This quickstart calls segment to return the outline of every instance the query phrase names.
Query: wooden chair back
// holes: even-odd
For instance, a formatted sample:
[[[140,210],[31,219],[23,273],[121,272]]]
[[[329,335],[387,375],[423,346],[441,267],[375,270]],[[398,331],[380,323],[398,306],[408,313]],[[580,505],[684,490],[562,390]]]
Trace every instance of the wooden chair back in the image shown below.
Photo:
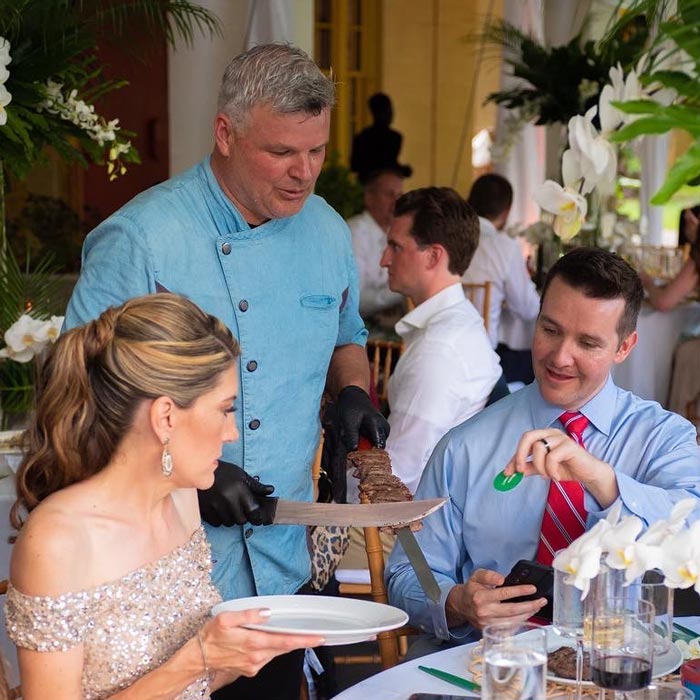
[[[475,307],[481,314],[484,321],[484,325],[487,333],[489,329],[490,303],[491,289],[491,281],[486,281],[482,283],[463,283],[462,285],[466,297]]]
[[[368,339],[367,344],[367,350],[372,381],[377,393],[377,396],[382,406],[386,403],[388,396],[388,386],[389,378],[398,359],[403,351],[403,343],[396,341]]]

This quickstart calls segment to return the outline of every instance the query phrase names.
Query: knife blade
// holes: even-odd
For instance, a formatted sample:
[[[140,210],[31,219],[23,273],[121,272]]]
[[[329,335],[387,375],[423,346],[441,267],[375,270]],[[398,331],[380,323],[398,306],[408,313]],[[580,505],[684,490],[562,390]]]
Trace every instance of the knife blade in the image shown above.
[[[441,596],[441,590],[413,533],[409,527],[401,527],[396,530],[397,536],[409,560],[423,591],[432,602],[439,604]]]
[[[443,506],[446,501],[445,498],[401,502],[366,504],[346,504],[301,502],[269,497],[261,497],[257,499],[266,513],[271,511],[273,524],[334,525],[369,527],[373,526],[382,527],[402,527],[431,514]]]

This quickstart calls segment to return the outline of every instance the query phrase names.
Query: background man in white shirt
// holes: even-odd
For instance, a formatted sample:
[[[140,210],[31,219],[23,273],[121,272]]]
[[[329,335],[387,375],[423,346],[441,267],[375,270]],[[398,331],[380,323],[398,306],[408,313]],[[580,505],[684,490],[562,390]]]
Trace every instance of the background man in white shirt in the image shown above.
[[[387,234],[393,218],[394,204],[403,191],[403,174],[399,165],[376,171],[368,176],[364,188],[365,211],[347,220],[352,236],[352,245],[358,270],[360,290],[360,314],[365,321],[370,320],[373,315],[404,303],[403,296],[390,290],[386,270],[380,267],[380,260],[387,241]]]
[[[505,225],[512,205],[513,193],[510,183],[498,174],[487,174],[478,178],[472,185],[468,201],[479,217],[480,229],[479,245],[469,266],[462,278],[464,282],[481,283],[487,280],[491,282],[489,325],[489,335],[494,349],[498,345],[502,311],[517,321],[533,322],[539,311],[539,296],[527,270],[521,247],[518,241],[501,232]],[[533,378],[529,349],[517,358],[519,366],[511,371],[510,362],[513,356],[509,353],[506,362],[501,351],[508,348],[499,348],[505,374],[508,381],[523,381],[528,384]]]
[[[479,239],[479,221],[473,209],[451,188],[428,187],[408,192],[398,199],[381,264],[388,272],[390,288],[412,299],[416,306],[396,324],[396,331],[405,343],[405,348],[390,379],[388,392],[390,433],[386,446],[391,459],[393,471],[414,493],[426,463],[435,446],[444,434],[483,408],[502,372],[498,357],[492,348],[480,314],[465,297],[461,283],[461,276],[472,258]],[[364,569],[367,565],[362,534],[360,528],[351,528],[349,547],[340,569]],[[385,555],[392,549],[393,536],[381,534]],[[353,477],[348,473],[348,499],[353,501],[356,488]]]
[[[390,379],[388,394],[391,430],[387,443],[394,471],[414,493],[428,458],[438,441],[446,432],[483,408],[501,372],[499,361],[489,342],[481,316],[464,295],[460,280],[473,255],[479,239],[478,219],[470,206],[453,189],[432,187],[411,191],[396,202],[395,215],[381,263],[388,271],[390,288],[412,299],[416,306],[395,325],[405,344],[405,349]]]

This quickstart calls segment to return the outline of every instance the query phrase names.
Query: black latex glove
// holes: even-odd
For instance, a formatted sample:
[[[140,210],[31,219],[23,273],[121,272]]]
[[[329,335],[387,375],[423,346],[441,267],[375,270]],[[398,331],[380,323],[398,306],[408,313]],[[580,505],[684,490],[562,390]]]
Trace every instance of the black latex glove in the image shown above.
[[[384,448],[390,429],[389,423],[373,404],[367,392],[357,386],[349,385],[341,390],[337,398],[337,408],[340,425],[341,436],[348,450],[352,451],[358,448],[360,435],[365,436],[375,447]]]
[[[264,497],[270,495],[274,490],[274,486],[264,484],[252,477],[237,465],[220,460],[214,474],[215,480],[213,487],[203,491],[198,489],[198,497],[201,516],[204,521],[215,527],[222,526],[242,525],[247,522],[256,525],[270,525],[274,509],[264,508]]]

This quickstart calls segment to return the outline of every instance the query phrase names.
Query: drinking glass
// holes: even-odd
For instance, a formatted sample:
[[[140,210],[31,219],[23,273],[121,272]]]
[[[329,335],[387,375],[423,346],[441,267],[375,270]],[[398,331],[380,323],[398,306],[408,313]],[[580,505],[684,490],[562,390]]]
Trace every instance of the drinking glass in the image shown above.
[[[581,700],[582,690],[583,656],[584,652],[584,604],[581,598],[582,592],[574,586],[565,582],[569,574],[555,568],[554,573],[553,604],[553,629],[562,637],[574,639],[576,643],[576,700]]]
[[[640,586],[641,598],[651,603],[655,610],[655,630],[654,653],[657,657],[669,652],[673,645],[673,589],[666,586],[664,582],[664,576],[659,570],[650,570],[645,573]]]
[[[624,588],[623,596],[630,601],[641,599],[650,602],[655,608],[655,624],[654,653],[656,658],[670,652],[673,646],[673,590],[665,586],[663,574],[657,570],[651,570],[646,572],[640,582],[637,581]]]
[[[544,628],[528,623],[522,624],[499,624],[487,625],[483,631],[484,657],[484,671],[482,681],[482,700],[500,700],[504,698],[511,700],[544,700],[546,695],[547,636]]]
[[[651,680],[654,651],[654,609],[650,602],[641,599],[631,600],[627,597],[619,598],[599,599],[595,601],[592,620],[591,657],[591,669],[592,681],[602,689],[610,689],[614,691],[616,700],[625,697],[624,691],[639,690],[648,686]]]

